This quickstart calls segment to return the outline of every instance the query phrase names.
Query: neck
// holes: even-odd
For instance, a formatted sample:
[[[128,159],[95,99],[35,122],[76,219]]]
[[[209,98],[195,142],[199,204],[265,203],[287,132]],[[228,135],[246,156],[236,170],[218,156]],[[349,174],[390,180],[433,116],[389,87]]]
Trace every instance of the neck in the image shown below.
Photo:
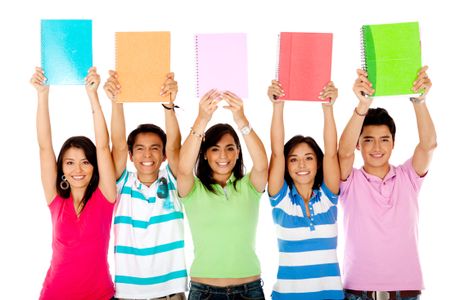
[[[215,182],[223,187],[225,187],[229,178],[230,178],[232,174],[231,173],[229,174],[224,175],[220,174],[213,174],[213,178]]]
[[[305,202],[309,202],[310,199],[312,194],[313,188],[313,183],[302,184],[298,183],[294,183],[295,186],[297,191],[301,196]]]
[[[364,171],[371,175],[375,176],[381,179],[385,179],[384,178],[388,173],[390,169],[390,166],[387,162],[385,165],[378,167],[373,167],[365,165],[363,167]]]
[[[141,174],[138,174],[138,178],[141,183],[147,186],[149,186],[155,182],[158,178],[158,173],[154,174],[148,175]]]
[[[73,201],[77,204],[79,204],[83,198],[86,190],[86,188],[71,188],[71,194]]]

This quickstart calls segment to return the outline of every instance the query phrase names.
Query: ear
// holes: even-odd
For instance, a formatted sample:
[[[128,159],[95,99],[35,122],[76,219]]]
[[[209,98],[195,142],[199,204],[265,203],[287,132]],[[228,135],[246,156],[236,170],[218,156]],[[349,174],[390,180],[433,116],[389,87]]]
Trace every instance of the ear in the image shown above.
[[[162,162],[166,161],[167,158],[166,155],[163,154],[163,157]]]
[[[131,162],[133,162],[133,156],[132,152],[129,152],[129,157]]]
[[[359,152],[360,150],[360,146],[359,139],[356,146],[356,148]]]

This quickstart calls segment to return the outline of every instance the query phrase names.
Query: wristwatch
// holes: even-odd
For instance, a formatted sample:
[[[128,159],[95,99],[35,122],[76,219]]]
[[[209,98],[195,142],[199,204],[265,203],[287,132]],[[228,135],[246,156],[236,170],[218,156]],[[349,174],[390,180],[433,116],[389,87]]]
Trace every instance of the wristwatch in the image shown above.
[[[241,132],[243,136],[250,134],[250,133],[252,129],[252,126],[251,128],[250,124],[247,125],[241,128],[240,129]]]

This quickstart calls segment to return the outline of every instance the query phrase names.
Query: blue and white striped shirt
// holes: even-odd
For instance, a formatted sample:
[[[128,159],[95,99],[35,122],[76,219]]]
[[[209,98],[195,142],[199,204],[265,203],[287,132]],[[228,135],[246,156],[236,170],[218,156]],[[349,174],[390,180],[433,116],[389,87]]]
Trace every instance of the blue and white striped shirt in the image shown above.
[[[291,190],[285,181],[283,186],[277,195],[269,198],[273,208],[272,213],[277,232],[279,252],[279,266],[276,283],[272,295],[273,299],[293,300],[298,299],[344,299],[336,250],[337,244],[337,206],[338,196],[333,193],[323,183],[319,189],[313,191],[309,204],[310,217],[307,216],[304,200],[298,193],[294,185]]]
[[[168,166],[159,172],[159,177],[149,188],[139,181],[136,173],[125,171],[117,182],[117,189],[119,197],[115,210],[114,224],[115,236],[115,276],[116,298],[146,299],[155,298],[186,291],[187,287],[187,273],[185,264],[184,245],[183,211],[177,196],[175,179]]]

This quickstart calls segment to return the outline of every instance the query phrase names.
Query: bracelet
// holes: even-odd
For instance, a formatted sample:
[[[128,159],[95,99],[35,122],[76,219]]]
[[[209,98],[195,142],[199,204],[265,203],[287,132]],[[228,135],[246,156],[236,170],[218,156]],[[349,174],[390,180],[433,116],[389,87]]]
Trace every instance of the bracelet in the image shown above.
[[[161,105],[162,105],[164,109],[169,110],[174,110],[175,112],[175,108],[179,108],[179,106],[175,105],[171,106],[173,107],[166,106],[166,105],[162,103]]]
[[[425,98],[419,99],[421,98],[415,97],[410,97],[409,99],[413,104],[420,103],[421,103],[425,102]]]
[[[240,132],[241,132],[243,136],[245,136],[249,134],[250,134],[250,133],[252,129],[251,125],[249,124],[245,126],[241,128],[240,127]]]
[[[367,110],[364,114],[363,112],[362,114],[357,111],[357,107],[355,107],[354,112],[356,114],[359,116],[363,117],[367,116],[368,111]]]
[[[194,130],[192,126],[191,128],[190,135],[191,135],[195,136],[199,138],[203,141],[205,141],[205,134],[203,133],[199,133]]]

